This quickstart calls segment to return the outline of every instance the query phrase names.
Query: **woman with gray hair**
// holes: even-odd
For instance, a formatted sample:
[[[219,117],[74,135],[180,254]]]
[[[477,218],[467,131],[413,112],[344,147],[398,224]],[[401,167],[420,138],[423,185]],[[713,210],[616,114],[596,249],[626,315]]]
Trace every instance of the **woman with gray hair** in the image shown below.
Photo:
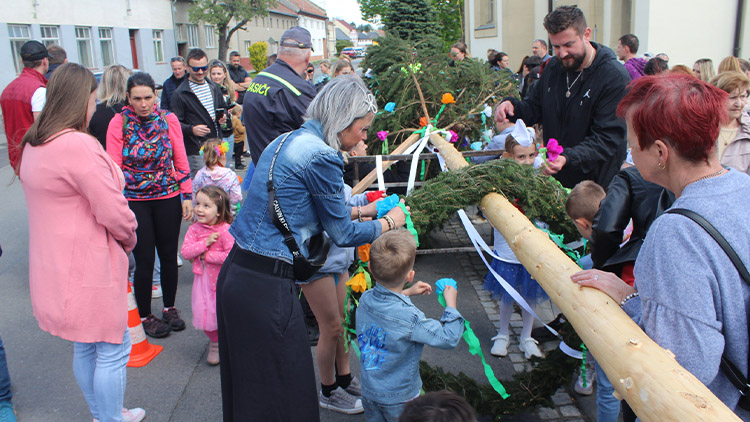
[[[126,87],[128,78],[132,75],[133,72],[121,65],[111,65],[105,69],[102,75],[98,90],[98,98],[99,102],[89,124],[89,133],[96,138],[106,151],[106,136],[109,123],[115,114],[121,113],[124,106],[127,105],[127,91]]]
[[[404,226],[405,214],[397,206],[382,218],[369,221],[351,221],[376,217],[375,206],[347,207],[344,198],[342,151],[348,151],[367,137],[367,131],[377,111],[376,100],[357,76],[337,78],[329,82],[308,107],[306,121],[300,129],[281,135],[268,146],[259,159],[247,198],[230,231],[236,243],[224,264],[217,283],[217,301],[223,410],[224,420],[319,421],[314,371],[302,310],[294,293],[296,280],[307,280],[315,274],[310,269],[323,263],[313,258],[325,258],[327,250],[320,241],[324,230],[337,246],[356,246],[374,241],[383,232]],[[327,300],[337,301],[335,295]]]

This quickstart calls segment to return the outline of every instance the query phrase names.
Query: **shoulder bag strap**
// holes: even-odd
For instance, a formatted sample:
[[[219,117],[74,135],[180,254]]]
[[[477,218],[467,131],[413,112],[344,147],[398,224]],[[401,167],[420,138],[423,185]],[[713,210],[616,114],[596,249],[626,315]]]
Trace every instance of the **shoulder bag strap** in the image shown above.
[[[280,151],[284,143],[292,132],[287,132],[280,141],[270,163],[267,184],[268,197],[267,210],[274,224],[284,237],[284,242],[287,246],[292,254],[295,260],[303,256],[300,251],[299,247],[289,227],[288,222],[283,214],[276,194],[276,190],[273,181],[273,170]]]
[[[666,210],[665,213],[678,214],[682,215],[692,220],[702,227],[715,240],[728,256],[739,272],[743,280],[750,285],[750,274],[736,252],[715,227],[699,214],[687,209],[677,208]],[[727,376],[732,384],[739,390],[742,396],[750,396],[750,386],[748,380],[736,366],[723,353],[720,366]]]

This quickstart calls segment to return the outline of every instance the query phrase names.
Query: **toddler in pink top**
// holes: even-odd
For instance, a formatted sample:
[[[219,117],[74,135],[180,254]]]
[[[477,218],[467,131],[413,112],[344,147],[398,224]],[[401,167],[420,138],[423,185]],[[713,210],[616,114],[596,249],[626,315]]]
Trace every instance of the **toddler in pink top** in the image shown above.
[[[229,143],[215,138],[206,141],[201,148],[200,152],[205,162],[205,166],[197,172],[193,181],[194,205],[195,207],[195,195],[203,186],[213,185],[217,186],[224,190],[228,195],[232,210],[236,211],[238,204],[242,201],[242,196],[239,179],[235,172],[231,169],[226,167],[227,154],[229,150]]]
[[[193,324],[196,329],[204,330],[210,341],[208,350],[207,361],[211,366],[219,364],[218,341],[218,332],[216,308],[216,286],[219,272],[234,243],[234,238],[227,232],[233,219],[231,212],[228,194],[222,189],[216,186],[209,185],[200,189],[195,197],[196,203],[194,210],[197,220],[187,231],[181,251],[182,256],[192,262],[192,268],[195,276],[192,291],[192,302]]]

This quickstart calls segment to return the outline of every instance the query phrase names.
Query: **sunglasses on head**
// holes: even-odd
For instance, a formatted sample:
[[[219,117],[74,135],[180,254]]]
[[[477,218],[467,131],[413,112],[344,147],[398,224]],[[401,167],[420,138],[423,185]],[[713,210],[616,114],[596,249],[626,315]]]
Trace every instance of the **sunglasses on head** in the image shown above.
[[[193,71],[196,72],[206,72],[208,69],[208,65],[204,66],[190,66]]]

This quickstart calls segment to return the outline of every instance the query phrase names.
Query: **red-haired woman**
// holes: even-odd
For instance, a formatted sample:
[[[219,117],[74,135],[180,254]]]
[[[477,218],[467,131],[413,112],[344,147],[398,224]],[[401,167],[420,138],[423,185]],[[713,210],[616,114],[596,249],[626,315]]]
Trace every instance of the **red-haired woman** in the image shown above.
[[[612,274],[597,270],[579,272],[570,278],[580,285],[598,288],[617,301],[654,341],[674,353],[678,362],[706,385],[721,400],[744,420],[750,420],[750,413],[739,404],[740,394],[719,365],[723,355],[739,369],[746,378],[748,371],[748,314],[750,287],[741,278],[737,269],[724,251],[706,231],[688,217],[667,212],[653,222],[635,265],[635,284],[633,288]],[[742,259],[744,266],[750,266],[750,221],[747,217],[746,205],[750,192],[750,176],[736,170],[723,168],[719,162],[716,145],[720,125],[727,117],[727,93],[702,81],[682,75],[642,77],[631,84],[629,92],[618,106],[618,115],[626,119],[628,130],[628,141],[634,161],[644,178],[673,192],[677,198],[671,209],[682,208],[700,214],[718,230]]]

